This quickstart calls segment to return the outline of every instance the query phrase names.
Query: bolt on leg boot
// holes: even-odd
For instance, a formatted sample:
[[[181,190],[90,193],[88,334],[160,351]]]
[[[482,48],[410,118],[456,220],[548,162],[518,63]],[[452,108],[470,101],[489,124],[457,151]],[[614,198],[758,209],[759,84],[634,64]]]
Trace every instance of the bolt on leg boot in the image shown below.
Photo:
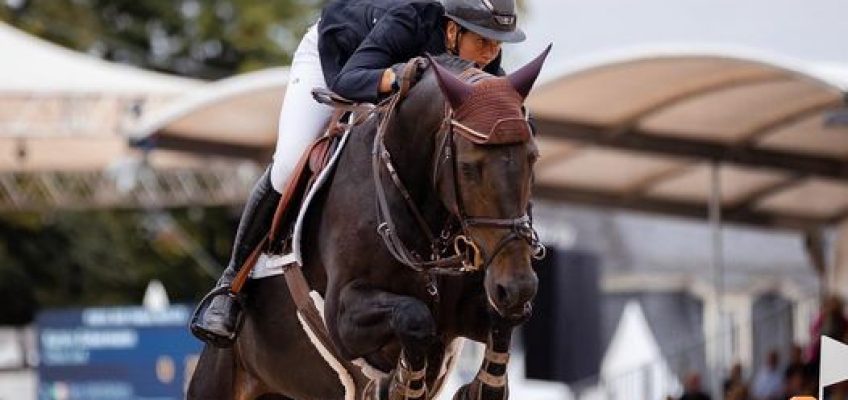
[[[217,347],[228,347],[232,345],[236,337],[240,311],[240,306],[230,288],[233,280],[244,263],[270,230],[275,212],[281,196],[272,186],[270,178],[270,165],[254,187],[242,214],[236,235],[231,257],[227,267],[213,290],[207,297],[212,296],[212,300],[208,307],[199,309],[200,314],[196,317],[191,325],[191,331],[196,337]]]

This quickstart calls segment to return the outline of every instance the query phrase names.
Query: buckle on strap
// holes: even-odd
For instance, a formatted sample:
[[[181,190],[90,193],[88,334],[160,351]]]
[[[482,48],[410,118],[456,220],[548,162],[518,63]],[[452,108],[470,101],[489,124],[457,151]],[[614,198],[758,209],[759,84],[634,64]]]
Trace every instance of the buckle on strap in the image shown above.
[[[473,272],[479,270],[483,264],[483,257],[482,252],[475,242],[465,235],[458,235],[454,240],[454,250],[456,255],[462,255],[462,270],[464,271]]]

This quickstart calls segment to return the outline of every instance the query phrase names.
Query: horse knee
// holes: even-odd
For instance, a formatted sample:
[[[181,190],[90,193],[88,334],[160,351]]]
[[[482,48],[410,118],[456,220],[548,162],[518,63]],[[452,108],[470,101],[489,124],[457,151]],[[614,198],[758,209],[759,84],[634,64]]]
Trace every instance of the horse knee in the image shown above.
[[[418,301],[408,301],[396,305],[393,310],[391,321],[391,326],[405,344],[413,345],[418,344],[427,344],[436,336],[436,325],[430,310],[422,303]]]

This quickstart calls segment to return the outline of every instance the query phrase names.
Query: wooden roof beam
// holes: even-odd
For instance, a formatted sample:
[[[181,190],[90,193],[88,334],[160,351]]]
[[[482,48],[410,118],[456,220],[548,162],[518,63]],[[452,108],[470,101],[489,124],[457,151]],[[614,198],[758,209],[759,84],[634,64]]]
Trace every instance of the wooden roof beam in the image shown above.
[[[200,138],[190,138],[178,135],[169,134],[166,130],[147,137],[130,141],[131,147],[156,149],[157,148],[175,150],[204,155],[218,156],[243,159],[250,159],[259,162],[266,162],[270,161],[273,145],[253,145],[232,143]]]
[[[701,159],[758,168],[769,168],[786,171],[791,173],[840,179],[848,179],[848,162],[832,158],[746,146],[740,147],[723,143],[670,137],[650,134],[636,129],[612,132],[601,127],[577,123],[538,118],[536,124],[539,134],[545,137],[565,139],[603,147],[652,153],[660,153],[665,155]]]
[[[549,185],[537,184],[533,193],[537,198],[595,207],[624,209],[643,212],[664,214],[674,216],[705,220],[708,215],[708,208],[706,204],[645,197],[638,197],[585,189],[560,187]],[[816,229],[831,223],[831,219],[822,219],[809,217],[784,215],[756,210],[749,208],[745,209],[738,207],[728,208],[723,209],[734,212],[723,215],[723,220],[733,223],[771,228],[780,228],[798,230]]]

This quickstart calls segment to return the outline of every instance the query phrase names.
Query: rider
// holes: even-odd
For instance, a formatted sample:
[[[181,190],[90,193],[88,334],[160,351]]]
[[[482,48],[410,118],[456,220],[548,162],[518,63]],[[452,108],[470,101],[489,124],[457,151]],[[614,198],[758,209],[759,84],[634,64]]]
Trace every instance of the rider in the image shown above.
[[[400,79],[398,75],[406,61],[419,55],[450,53],[473,62],[486,71],[496,75],[503,75],[500,65],[502,42],[522,42],[526,36],[516,25],[515,0],[416,0],[333,0],[324,8],[319,23],[308,30],[294,54],[279,122],[277,146],[272,163],[256,184],[245,207],[238,228],[230,261],[215,288],[229,287],[241,266],[268,232],[278,203],[300,155],[329,121],[333,109],[313,101],[311,94],[313,87],[327,88],[347,99],[373,103],[398,90]],[[232,297],[223,292],[213,298],[209,306],[203,310],[192,327],[192,332],[200,338],[217,346],[229,346],[235,336],[238,309]]]

